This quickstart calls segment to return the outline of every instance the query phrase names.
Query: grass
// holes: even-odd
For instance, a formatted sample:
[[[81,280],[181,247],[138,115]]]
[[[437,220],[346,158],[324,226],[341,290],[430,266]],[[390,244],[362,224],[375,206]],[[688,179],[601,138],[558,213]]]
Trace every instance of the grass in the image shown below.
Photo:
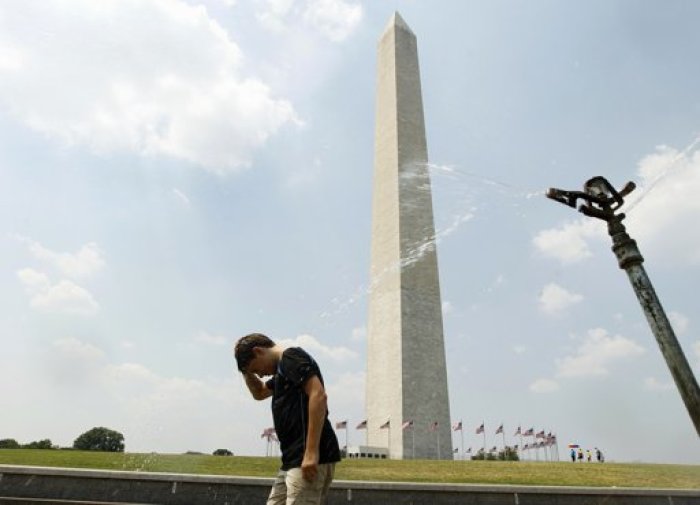
[[[700,489],[700,465],[688,465],[548,462],[451,461],[345,460],[337,466],[336,479],[341,480],[491,484],[563,486]],[[279,466],[279,458],[251,457],[227,457],[203,455],[190,455],[93,452],[54,450],[0,449],[0,464],[174,473],[273,477]]]

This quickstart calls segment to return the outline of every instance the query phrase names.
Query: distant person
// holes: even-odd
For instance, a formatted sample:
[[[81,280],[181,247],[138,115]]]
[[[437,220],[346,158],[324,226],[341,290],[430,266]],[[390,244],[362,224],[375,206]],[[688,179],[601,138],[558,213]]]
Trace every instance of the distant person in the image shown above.
[[[576,460],[576,450],[573,448],[571,448],[570,455],[572,462],[575,462]]]
[[[267,505],[316,505],[324,502],[334,475],[335,463],[340,460],[340,451],[335,433],[328,419],[327,398],[320,369],[314,359],[300,347],[283,348],[264,335],[256,333],[240,338],[234,347],[238,370],[242,373],[248,388],[256,401],[272,397],[271,407],[276,433],[280,443],[282,464],[267,501]],[[262,377],[272,377],[263,382]]]
[[[596,454],[596,458],[599,463],[605,462],[604,461],[604,457],[602,451],[596,447],[595,450]]]
[[[578,449],[577,457],[580,462],[583,462],[583,458],[584,456],[583,452],[581,448]]]
[[[586,457],[588,462],[591,462],[592,460],[592,454],[590,449],[587,449],[586,452]]]

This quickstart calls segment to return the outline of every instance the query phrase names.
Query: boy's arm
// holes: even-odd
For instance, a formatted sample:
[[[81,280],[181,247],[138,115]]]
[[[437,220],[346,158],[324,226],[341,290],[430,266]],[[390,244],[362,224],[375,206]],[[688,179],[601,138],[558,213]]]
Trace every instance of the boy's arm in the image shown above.
[[[260,378],[256,375],[252,373],[243,372],[243,376],[245,380],[246,384],[254,399],[258,400],[262,400],[272,395],[272,392]]]
[[[308,423],[305,450],[301,466],[302,476],[309,481],[313,481],[316,477],[318,468],[320,440],[324,421],[327,413],[327,396],[323,385],[318,377],[314,375],[308,379],[304,385],[304,390],[308,398]]]

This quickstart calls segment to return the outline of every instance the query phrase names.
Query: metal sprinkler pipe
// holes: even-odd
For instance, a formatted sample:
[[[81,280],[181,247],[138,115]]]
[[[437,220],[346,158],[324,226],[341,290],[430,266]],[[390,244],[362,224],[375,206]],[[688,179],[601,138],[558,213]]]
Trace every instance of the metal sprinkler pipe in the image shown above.
[[[577,209],[583,214],[607,221],[608,231],[613,243],[612,250],[617,257],[619,266],[626,272],[645,315],[667,364],[697,432],[700,437],[700,388],[646,272],[642,264],[644,259],[635,241],[628,235],[622,222],[625,217],[624,213],[614,214],[623,205],[625,196],[635,189],[635,184],[629,181],[619,193],[604,177],[598,176],[587,181],[584,185],[584,191],[569,191],[551,188],[547,192],[546,197],[575,208],[579,199],[583,201]]]

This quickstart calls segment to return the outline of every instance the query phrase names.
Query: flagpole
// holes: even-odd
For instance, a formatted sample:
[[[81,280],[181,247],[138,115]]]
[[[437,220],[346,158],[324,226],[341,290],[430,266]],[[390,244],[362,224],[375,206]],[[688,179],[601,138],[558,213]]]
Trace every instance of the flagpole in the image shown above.
[[[483,447],[484,459],[486,459],[486,450],[485,452],[486,445],[486,441],[485,424],[482,420],[482,425],[483,443]]]
[[[440,451],[440,429],[439,424],[436,428],[437,434],[437,452],[438,460],[442,459],[441,458]]]
[[[412,459],[415,459],[415,428],[412,424],[410,427],[411,428],[412,436]]]
[[[539,448],[536,442],[536,437],[534,433],[533,434],[533,443],[535,446],[535,448],[536,460],[539,461]]]
[[[462,423],[462,421],[460,421],[461,426],[460,430],[461,434],[461,458],[464,459],[464,426]]]
[[[387,427],[388,439],[388,447],[389,453],[388,458],[391,459],[391,424],[389,424],[388,429]],[[389,422],[390,423],[390,419]]]

